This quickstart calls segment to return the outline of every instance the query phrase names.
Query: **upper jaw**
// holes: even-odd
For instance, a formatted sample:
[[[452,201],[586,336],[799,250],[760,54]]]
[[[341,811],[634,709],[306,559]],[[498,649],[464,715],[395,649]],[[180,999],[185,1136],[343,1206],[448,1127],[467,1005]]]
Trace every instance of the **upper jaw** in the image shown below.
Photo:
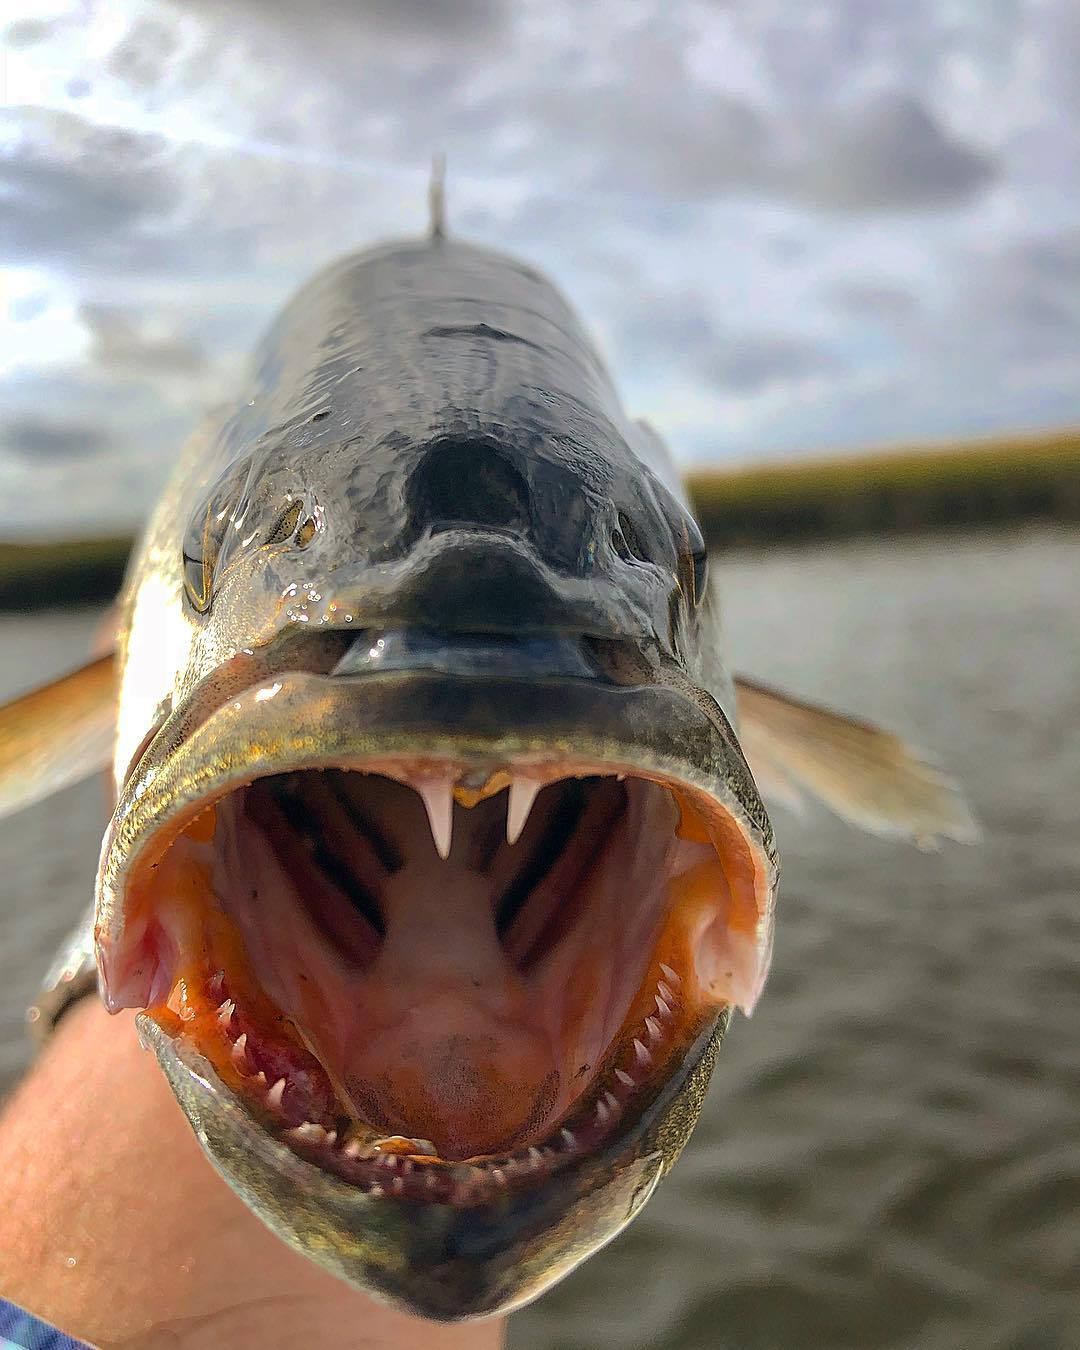
[[[190,820],[212,802],[255,779],[291,770],[334,767],[374,770],[410,762],[417,777],[474,781],[502,770],[557,776],[568,762],[602,773],[632,773],[683,788],[718,826],[737,835],[751,857],[761,923],[770,925],[778,869],[771,829],[739,747],[719,709],[711,718],[683,690],[660,682],[623,685],[566,676],[450,675],[439,669],[395,669],[384,674],[332,675],[292,669],[275,672],[246,663],[230,673],[219,699],[202,683],[186,706],[181,706],[133,767],[104,836],[96,890],[95,937],[105,991],[119,974],[109,962],[121,943],[139,883]]]

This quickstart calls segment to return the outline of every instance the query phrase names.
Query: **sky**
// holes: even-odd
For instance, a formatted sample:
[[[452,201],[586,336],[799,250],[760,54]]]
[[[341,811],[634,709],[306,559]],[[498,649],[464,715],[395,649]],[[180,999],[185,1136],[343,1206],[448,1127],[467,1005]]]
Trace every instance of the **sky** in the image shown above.
[[[1074,0],[335,0],[39,0],[5,0],[0,31],[0,268],[0,519],[7,537],[98,532],[139,523],[200,414],[235,392],[247,355],[276,310],[313,270],[341,252],[426,228],[426,186],[433,153],[448,156],[448,222],[453,233],[515,252],[543,268],[570,298],[601,346],[633,415],[649,417],[683,462],[719,464],[1077,423],[1080,413],[1080,9]]]

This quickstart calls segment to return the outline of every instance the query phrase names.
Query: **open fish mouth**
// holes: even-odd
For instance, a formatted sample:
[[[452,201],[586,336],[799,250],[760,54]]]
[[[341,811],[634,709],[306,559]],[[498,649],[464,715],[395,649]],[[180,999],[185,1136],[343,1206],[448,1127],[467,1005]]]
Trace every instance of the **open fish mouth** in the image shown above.
[[[284,669],[233,692],[197,723],[182,709],[186,735],[177,745],[167,726],[138,762],[103,847],[97,942],[109,1005],[145,1009],[159,1055],[168,1044],[201,1083],[337,1187],[383,1204],[475,1210],[559,1185],[580,1191],[596,1158],[626,1163],[647,1150],[672,1093],[733,1006],[752,1007],[768,967],[775,874],[761,831],[730,784],[745,769],[733,737],[682,692],[650,683],[620,683],[564,660],[557,673],[505,674],[501,643],[461,641],[460,650],[370,669],[353,654],[325,673]],[[359,639],[370,652],[394,638]]]

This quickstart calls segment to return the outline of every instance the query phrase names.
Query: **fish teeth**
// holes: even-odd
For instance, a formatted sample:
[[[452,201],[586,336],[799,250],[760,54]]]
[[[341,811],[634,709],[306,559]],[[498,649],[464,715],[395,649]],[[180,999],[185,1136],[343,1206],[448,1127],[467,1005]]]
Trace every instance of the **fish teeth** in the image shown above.
[[[652,1063],[652,1056],[646,1047],[640,1039],[636,1038],[633,1041],[633,1046],[637,1063],[644,1067],[649,1067]]]
[[[282,1106],[283,1094],[287,1085],[286,1078],[280,1077],[269,1090],[267,1094],[268,1103],[276,1110],[280,1110]]]
[[[235,1009],[235,1002],[230,997],[221,1003],[217,1010],[217,1017],[221,1026],[226,1029],[230,1026]]]
[[[615,1071],[615,1076],[620,1083],[625,1087],[632,1090],[637,1086],[636,1082],[630,1074],[618,1067]]]
[[[247,1032],[241,1034],[233,1044],[230,1051],[230,1056],[235,1067],[242,1073],[246,1074],[250,1066],[248,1062],[246,1052]]]
[[[560,1137],[565,1146],[569,1149],[573,1149],[577,1147],[577,1140],[574,1134],[567,1128],[560,1129]]]
[[[517,777],[512,777],[508,792],[508,803],[506,823],[506,837],[509,845],[515,844],[523,832],[537,795],[541,789],[541,784],[533,779]]]
[[[665,981],[660,981],[657,986],[659,994],[669,1006],[675,1002],[675,996],[670,986]],[[666,970],[666,967],[661,968]]]
[[[671,986],[677,988],[682,982],[678,974],[669,966],[660,962],[660,969],[664,976]]]
[[[596,1103],[595,1112],[597,1122],[602,1126],[606,1125],[609,1121],[611,1117],[611,1112],[610,1108],[604,1100],[600,1100]]]
[[[336,1133],[332,1131],[328,1132],[325,1128],[315,1122],[305,1121],[287,1132],[292,1137],[302,1142],[314,1144],[321,1144],[336,1141]]]
[[[543,1163],[543,1155],[539,1149],[534,1146],[530,1146],[528,1150],[528,1157],[533,1168],[536,1169],[542,1167]]]
[[[453,783],[449,780],[428,779],[423,781],[417,786],[417,790],[425,806],[434,843],[439,856],[444,860],[448,859],[451,849],[453,821]]]
[[[644,1022],[651,1040],[658,1043],[662,1038],[663,1034],[659,1024],[652,1016],[644,1018]]]
[[[671,1017],[671,1009],[668,1004],[661,995],[657,992],[655,999],[656,1010],[659,1015],[663,1017]]]

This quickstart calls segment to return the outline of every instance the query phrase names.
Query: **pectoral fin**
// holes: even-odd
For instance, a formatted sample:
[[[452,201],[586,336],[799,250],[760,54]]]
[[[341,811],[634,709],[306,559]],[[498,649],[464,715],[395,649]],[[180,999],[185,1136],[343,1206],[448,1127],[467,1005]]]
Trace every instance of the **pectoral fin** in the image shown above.
[[[818,798],[845,821],[875,834],[910,839],[922,848],[936,847],[941,838],[976,843],[980,830],[956,783],[901,739],[878,727],[796,699],[743,678],[736,678],[742,748],[762,793],[799,810],[804,792]]]
[[[0,706],[0,817],[11,814],[103,769],[111,758],[116,716],[116,658],[110,653],[51,683]]]

